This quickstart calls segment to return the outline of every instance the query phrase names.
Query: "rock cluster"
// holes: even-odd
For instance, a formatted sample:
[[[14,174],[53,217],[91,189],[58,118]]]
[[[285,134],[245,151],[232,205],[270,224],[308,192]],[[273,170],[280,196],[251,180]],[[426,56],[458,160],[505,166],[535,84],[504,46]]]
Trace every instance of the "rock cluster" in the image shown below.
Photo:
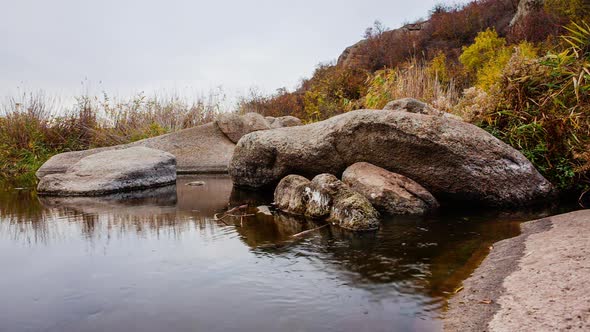
[[[546,197],[552,190],[552,186],[521,153],[474,125],[448,117],[393,110],[358,110],[336,116],[324,121],[301,126],[254,132],[243,136],[237,145],[229,167],[229,172],[236,186],[259,188],[276,184],[287,175],[298,174],[309,177],[324,173],[339,175],[349,166],[358,162],[368,162],[391,172],[403,175],[418,183],[440,200],[461,201],[491,206],[508,206],[526,204]]]
[[[309,217],[315,219],[324,219],[338,225],[343,228],[355,231],[366,231],[378,229],[379,225],[379,214],[365,197],[356,192],[333,175],[329,174],[320,174],[310,181],[306,178],[298,175],[290,175],[281,180],[274,193],[275,203],[277,208],[287,213]]]

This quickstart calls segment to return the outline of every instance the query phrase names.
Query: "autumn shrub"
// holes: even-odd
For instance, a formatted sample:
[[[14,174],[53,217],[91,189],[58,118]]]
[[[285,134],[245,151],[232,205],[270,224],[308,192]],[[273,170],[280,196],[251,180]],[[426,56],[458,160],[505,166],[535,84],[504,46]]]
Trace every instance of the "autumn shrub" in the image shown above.
[[[490,28],[502,32],[507,28],[510,19],[516,11],[518,1],[504,0],[481,0],[477,1],[471,1],[466,4],[459,4],[449,5],[439,4],[431,11],[431,15],[428,27],[425,32],[431,41],[437,43],[437,47],[443,47],[448,49],[461,47],[472,42],[475,37],[479,32]]]
[[[496,31],[488,29],[478,34],[473,44],[463,47],[463,52],[459,58],[460,62],[465,66],[466,71],[474,76],[476,86],[488,92],[494,85],[498,83],[503,73],[504,68],[508,63],[514,52],[519,52],[522,57],[533,58],[537,56],[536,49],[533,45],[527,42],[521,42],[520,44],[508,46],[506,40],[498,35]]]
[[[263,94],[254,89],[250,89],[248,96],[241,96],[238,101],[238,109],[240,113],[245,113],[252,112],[259,113],[266,116],[272,116],[277,117],[291,115],[303,119],[307,116],[304,110],[304,93],[300,91],[291,92],[284,88],[279,88],[274,94],[268,95]]]
[[[498,86],[486,100],[496,101],[472,120],[504,141],[521,151],[546,177],[560,188],[565,189],[589,185],[590,156],[587,152],[590,146],[590,27],[583,24],[569,28],[569,34],[563,37],[564,50],[559,53],[552,53],[540,58],[531,58],[515,52],[505,67]]]
[[[412,25],[406,25],[405,28],[389,31],[377,20],[373,26],[366,29],[365,34],[365,39],[357,47],[359,48],[355,52],[357,56],[351,67],[367,71],[372,72],[386,68],[393,68],[407,60],[408,58],[422,55],[424,34],[419,31],[420,22],[416,23],[414,28]]]
[[[367,72],[363,70],[354,68],[348,68],[336,65],[326,64],[317,67],[311,80],[303,82],[302,88],[304,92],[303,101],[306,115],[304,119],[308,121],[319,121],[344,112],[359,108],[360,104],[356,102],[366,93],[366,88],[365,83],[367,76]]]
[[[548,38],[562,34],[565,31],[563,27],[570,21],[567,18],[551,13],[542,7],[534,9],[527,15],[519,19],[510,29],[507,35],[508,41],[512,43],[518,43],[522,41],[537,43],[546,42]]]

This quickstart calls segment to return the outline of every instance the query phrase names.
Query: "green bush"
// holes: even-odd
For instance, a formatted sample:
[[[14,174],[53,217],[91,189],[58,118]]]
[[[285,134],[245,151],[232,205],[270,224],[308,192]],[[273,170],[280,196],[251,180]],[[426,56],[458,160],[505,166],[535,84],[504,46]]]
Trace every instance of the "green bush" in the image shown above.
[[[590,144],[590,26],[574,24],[568,35],[563,37],[564,45],[562,52],[549,54],[541,58],[531,59],[517,53],[513,55],[504,69],[499,85],[502,89],[495,89],[489,98],[497,101],[493,108],[484,113],[474,121],[502,140],[518,149],[551,181],[562,189],[571,189],[589,185],[590,156],[587,152]]]

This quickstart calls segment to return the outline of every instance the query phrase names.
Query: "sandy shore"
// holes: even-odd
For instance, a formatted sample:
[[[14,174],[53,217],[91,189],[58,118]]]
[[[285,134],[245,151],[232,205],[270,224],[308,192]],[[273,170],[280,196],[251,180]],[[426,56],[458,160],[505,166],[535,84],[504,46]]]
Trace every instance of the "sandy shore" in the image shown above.
[[[590,209],[570,213],[528,222],[522,225],[522,234],[517,237],[501,241],[495,244],[490,254],[472,276],[463,283],[463,289],[450,300],[449,309],[445,314],[444,331],[590,331]]]

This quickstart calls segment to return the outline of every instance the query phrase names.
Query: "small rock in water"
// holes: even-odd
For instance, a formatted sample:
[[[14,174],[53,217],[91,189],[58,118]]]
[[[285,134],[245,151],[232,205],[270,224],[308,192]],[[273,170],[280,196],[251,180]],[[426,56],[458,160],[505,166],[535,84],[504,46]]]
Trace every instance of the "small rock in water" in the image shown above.
[[[189,186],[201,186],[205,185],[205,182],[203,181],[192,181],[194,182],[190,182],[185,185]]]
[[[269,207],[265,205],[262,205],[257,207],[257,214],[262,214],[268,216],[272,216],[272,213]]]

